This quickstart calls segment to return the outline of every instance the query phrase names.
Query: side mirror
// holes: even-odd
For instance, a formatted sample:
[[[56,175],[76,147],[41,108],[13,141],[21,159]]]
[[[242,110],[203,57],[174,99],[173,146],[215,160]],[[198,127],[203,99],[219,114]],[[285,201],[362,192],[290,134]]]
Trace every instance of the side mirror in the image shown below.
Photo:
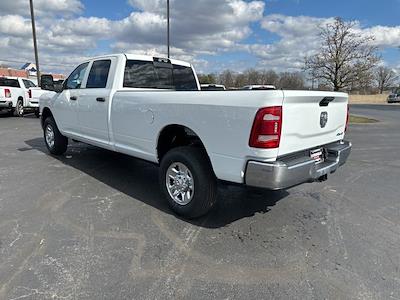
[[[52,75],[47,75],[41,75],[41,81],[40,79],[41,87],[44,90],[55,91],[55,89],[53,77]]]

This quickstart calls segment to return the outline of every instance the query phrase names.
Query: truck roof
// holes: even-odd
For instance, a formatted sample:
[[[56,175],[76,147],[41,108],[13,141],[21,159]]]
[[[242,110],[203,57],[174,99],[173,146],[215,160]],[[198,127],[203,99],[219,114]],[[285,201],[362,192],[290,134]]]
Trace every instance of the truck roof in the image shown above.
[[[156,58],[167,59],[169,58],[165,57],[157,56],[143,55],[137,54],[121,53],[117,53],[115,54],[110,54],[99,56],[93,58],[87,59],[89,60],[105,58],[109,57],[113,57],[124,56],[129,60],[134,60],[149,61],[153,61],[155,57]],[[170,58],[169,61],[170,60],[172,64],[179,65],[187,67],[191,67],[193,66],[189,63],[184,61],[173,59]]]

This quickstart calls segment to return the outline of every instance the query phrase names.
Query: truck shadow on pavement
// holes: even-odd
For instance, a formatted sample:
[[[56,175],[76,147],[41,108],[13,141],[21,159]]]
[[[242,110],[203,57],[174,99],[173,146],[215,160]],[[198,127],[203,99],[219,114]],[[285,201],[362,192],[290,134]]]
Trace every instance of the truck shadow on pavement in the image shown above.
[[[71,142],[68,147],[66,154],[59,157],[51,156],[64,164],[74,168],[118,191],[166,213],[175,215],[169,208],[160,191],[158,176],[158,166],[148,162],[125,155],[81,143]],[[241,219],[253,216],[257,213],[267,213],[277,202],[286,197],[289,193],[285,191],[270,191],[250,188],[238,185],[221,184],[219,186],[217,203],[207,216],[194,220],[180,219],[191,224],[208,228],[219,228]],[[24,142],[30,147],[17,149],[21,151],[38,150],[50,156],[42,138],[35,138]]]

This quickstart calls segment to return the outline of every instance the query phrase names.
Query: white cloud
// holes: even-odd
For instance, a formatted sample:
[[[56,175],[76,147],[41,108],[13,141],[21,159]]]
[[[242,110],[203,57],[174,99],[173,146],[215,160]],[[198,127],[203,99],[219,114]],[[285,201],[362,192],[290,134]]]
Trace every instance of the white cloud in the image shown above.
[[[32,32],[31,22],[21,16],[17,15],[8,15],[0,17],[0,34],[8,35],[9,36],[22,37],[26,37],[31,36]]]
[[[376,26],[362,30],[364,34],[371,35],[375,37],[375,39],[374,43],[376,46],[383,47],[400,47],[400,26],[393,27],[381,26]]]
[[[165,0],[129,0],[135,10],[128,16],[119,20],[111,20],[104,18],[79,16],[83,9],[83,4],[78,0],[35,0],[35,5],[37,20],[38,43],[42,61],[54,61],[54,57],[61,58],[67,55],[71,57],[80,57],[84,54],[92,53],[98,51],[97,44],[99,40],[108,40],[111,50],[150,53],[156,53],[164,56],[166,52],[166,29]],[[217,1],[211,0],[193,1],[171,0],[171,34],[172,52],[175,57],[198,62],[206,65],[204,61],[197,58],[200,54],[215,54],[232,49],[240,42],[251,34],[250,23],[262,20],[264,8],[264,1],[226,0]],[[0,39],[7,38],[6,47],[0,49],[0,58],[12,59],[17,52],[20,60],[27,60],[32,58],[32,44],[28,1],[22,0],[12,2],[0,3],[0,11],[3,16],[0,25]],[[22,43],[21,37],[27,38]]]
[[[35,14],[40,17],[41,16],[53,14],[64,15],[70,15],[82,13],[84,6],[80,0],[35,0],[34,2]],[[24,16],[30,16],[30,8],[28,0],[3,0],[0,6],[0,15],[11,15],[16,14]]]
[[[267,44],[253,44],[243,46],[246,50],[260,58],[260,65],[264,67],[278,69],[291,69],[298,70],[302,68],[304,63],[304,57],[313,54],[319,49],[321,42],[319,35],[320,27],[333,22],[335,18],[318,18],[306,16],[296,16],[296,17],[277,14],[273,14],[264,17],[261,23],[261,27],[266,31],[274,34],[278,37],[277,41]],[[366,28],[361,26],[360,22],[356,22],[355,31],[361,35],[371,35],[375,37],[373,44],[381,48],[400,46],[400,27],[377,26]]]
[[[189,3],[182,0],[171,0],[171,41],[174,47],[194,52],[198,51],[215,52],[222,49],[232,47],[238,42],[249,36],[251,32],[250,23],[261,20],[264,9],[264,2],[260,1],[255,1],[247,2],[240,0],[225,0],[217,2],[213,0],[194,1]],[[165,1],[153,0],[149,1],[141,0],[130,0],[131,5],[140,10],[135,12],[128,17],[116,23],[114,28],[120,40],[133,45],[144,42],[156,45],[165,45],[166,33]]]

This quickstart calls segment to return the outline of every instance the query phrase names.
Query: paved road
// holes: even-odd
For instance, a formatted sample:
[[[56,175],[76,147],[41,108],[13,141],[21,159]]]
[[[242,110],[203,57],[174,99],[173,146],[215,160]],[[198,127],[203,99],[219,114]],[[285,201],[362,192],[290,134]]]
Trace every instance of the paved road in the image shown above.
[[[349,298],[372,299],[400,299],[400,117],[400,110],[363,106],[352,106],[351,112],[378,118],[383,122],[377,124],[351,126],[348,138],[354,142],[354,150],[348,164],[324,183],[306,184],[284,192],[250,191],[237,186],[221,187],[218,206],[206,217],[190,223],[172,215],[161,198],[157,182],[157,167],[132,158],[80,144],[73,144],[64,157],[58,159],[48,155],[42,140],[38,120],[34,118],[0,118],[0,299],[210,299],[267,299],[342,299]]]

